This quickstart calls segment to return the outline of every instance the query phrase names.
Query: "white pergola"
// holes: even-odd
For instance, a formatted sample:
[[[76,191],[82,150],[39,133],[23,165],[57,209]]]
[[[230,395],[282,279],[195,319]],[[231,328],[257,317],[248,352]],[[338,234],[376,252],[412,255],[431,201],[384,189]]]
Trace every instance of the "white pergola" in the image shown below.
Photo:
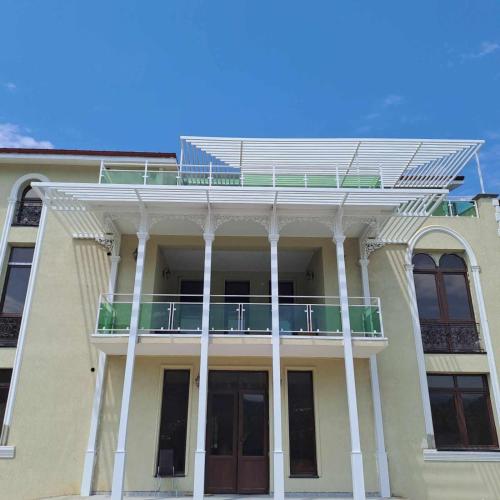
[[[432,188],[447,188],[467,163],[478,151],[484,141],[476,140],[398,139],[315,139],[265,138],[233,138],[181,136],[180,168],[213,164],[235,168],[250,172],[269,172],[274,169],[278,172],[298,172],[303,173],[311,170],[325,173],[338,171],[341,175],[350,174],[371,174],[380,171],[384,187]]]

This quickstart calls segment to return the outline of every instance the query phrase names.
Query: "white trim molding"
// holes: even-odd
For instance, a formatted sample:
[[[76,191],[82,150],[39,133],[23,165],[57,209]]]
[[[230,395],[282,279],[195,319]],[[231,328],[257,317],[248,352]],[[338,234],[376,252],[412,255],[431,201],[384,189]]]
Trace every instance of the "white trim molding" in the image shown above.
[[[11,459],[15,458],[15,446],[0,446],[0,459]]]
[[[427,234],[435,232],[447,234],[455,239],[461,244],[465,251],[469,261],[469,269],[471,272],[474,289],[478,307],[480,327],[488,362],[490,385],[493,396],[493,404],[498,422],[500,419],[500,385],[498,374],[486,310],[480,277],[480,267],[475,254],[470,244],[461,234],[454,230],[449,228],[437,225],[431,225],[415,233],[408,243],[408,251],[406,257],[407,261],[406,263],[411,296],[412,296],[412,314],[417,317],[414,320],[414,331],[417,348],[417,357],[420,362],[423,360],[424,364],[424,370],[420,369],[419,372],[421,386],[427,387],[427,383],[425,368],[425,360],[421,341],[420,326],[418,318],[418,311],[416,308],[416,297],[414,288],[413,271],[409,271],[412,257],[415,247],[418,241]],[[426,417],[426,427],[429,425],[428,418],[432,429],[432,419],[431,414],[430,401],[427,388],[427,398],[423,393],[424,414]],[[429,446],[434,447],[435,443],[429,443]]]
[[[500,462],[500,451],[441,451],[433,449],[423,449],[423,455],[424,461],[454,462]]]

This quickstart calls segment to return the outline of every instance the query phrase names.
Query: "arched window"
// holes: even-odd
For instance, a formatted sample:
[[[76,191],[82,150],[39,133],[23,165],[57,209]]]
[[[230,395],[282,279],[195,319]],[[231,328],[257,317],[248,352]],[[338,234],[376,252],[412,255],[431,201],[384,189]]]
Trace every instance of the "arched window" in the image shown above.
[[[456,254],[442,254],[437,267],[433,258],[427,254],[420,253],[413,256],[415,287],[424,348],[428,352],[461,352],[478,351],[480,348],[469,285],[466,262]]]
[[[16,206],[16,211],[13,222],[13,226],[32,226],[37,227],[39,224],[42,206],[42,200],[37,195],[29,183],[22,191]]]

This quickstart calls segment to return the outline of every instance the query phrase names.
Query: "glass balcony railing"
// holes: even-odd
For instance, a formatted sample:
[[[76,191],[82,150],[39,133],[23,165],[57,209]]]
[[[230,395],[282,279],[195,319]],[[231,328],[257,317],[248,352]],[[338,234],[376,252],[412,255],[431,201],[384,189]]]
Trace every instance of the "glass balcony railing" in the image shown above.
[[[342,336],[342,326],[340,306],[337,298],[327,297],[280,297],[279,314],[279,324],[280,336]],[[232,297],[228,296],[212,296],[209,315],[209,334],[230,335],[270,335],[272,330],[272,314],[269,296]],[[145,296],[141,303],[139,317],[139,332],[153,334],[200,334],[202,327],[202,297],[198,295]],[[105,335],[116,334],[128,334],[132,308],[131,295],[102,295],[97,320],[96,333]],[[369,298],[369,304],[364,304],[364,299],[350,298],[349,312],[352,336],[357,337],[383,337],[379,298]],[[292,299],[301,303],[291,303]]]
[[[440,203],[436,208],[431,215],[434,216],[439,216],[452,217],[456,216],[463,217],[478,217],[476,201],[469,199],[449,199]]]
[[[104,184],[132,184],[178,186],[222,186],[253,187],[296,188],[379,188],[384,186],[379,168],[361,174],[355,171],[346,173],[332,167],[326,170],[316,170],[312,168],[306,172],[300,172],[271,167],[248,168],[243,171],[239,169],[222,165],[184,165],[175,170],[168,167],[149,164],[143,168],[137,168],[138,165],[116,164],[107,164],[101,168],[99,183]]]

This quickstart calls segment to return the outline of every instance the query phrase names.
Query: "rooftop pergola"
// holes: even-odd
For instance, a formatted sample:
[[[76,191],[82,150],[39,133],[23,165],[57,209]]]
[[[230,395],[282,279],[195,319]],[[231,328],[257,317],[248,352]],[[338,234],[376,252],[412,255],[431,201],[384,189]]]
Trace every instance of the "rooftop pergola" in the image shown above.
[[[477,153],[483,142],[479,140],[394,139],[292,139],[203,137],[181,136],[180,170],[195,166],[215,165],[238,169],[244,172],[267,172],[271,171],[293,173],[314,171],[320,173],[336,172],[342,174],[372,175],[378,172],[383,179],[383,186],[387,188],[447,188],[473,156]]]

